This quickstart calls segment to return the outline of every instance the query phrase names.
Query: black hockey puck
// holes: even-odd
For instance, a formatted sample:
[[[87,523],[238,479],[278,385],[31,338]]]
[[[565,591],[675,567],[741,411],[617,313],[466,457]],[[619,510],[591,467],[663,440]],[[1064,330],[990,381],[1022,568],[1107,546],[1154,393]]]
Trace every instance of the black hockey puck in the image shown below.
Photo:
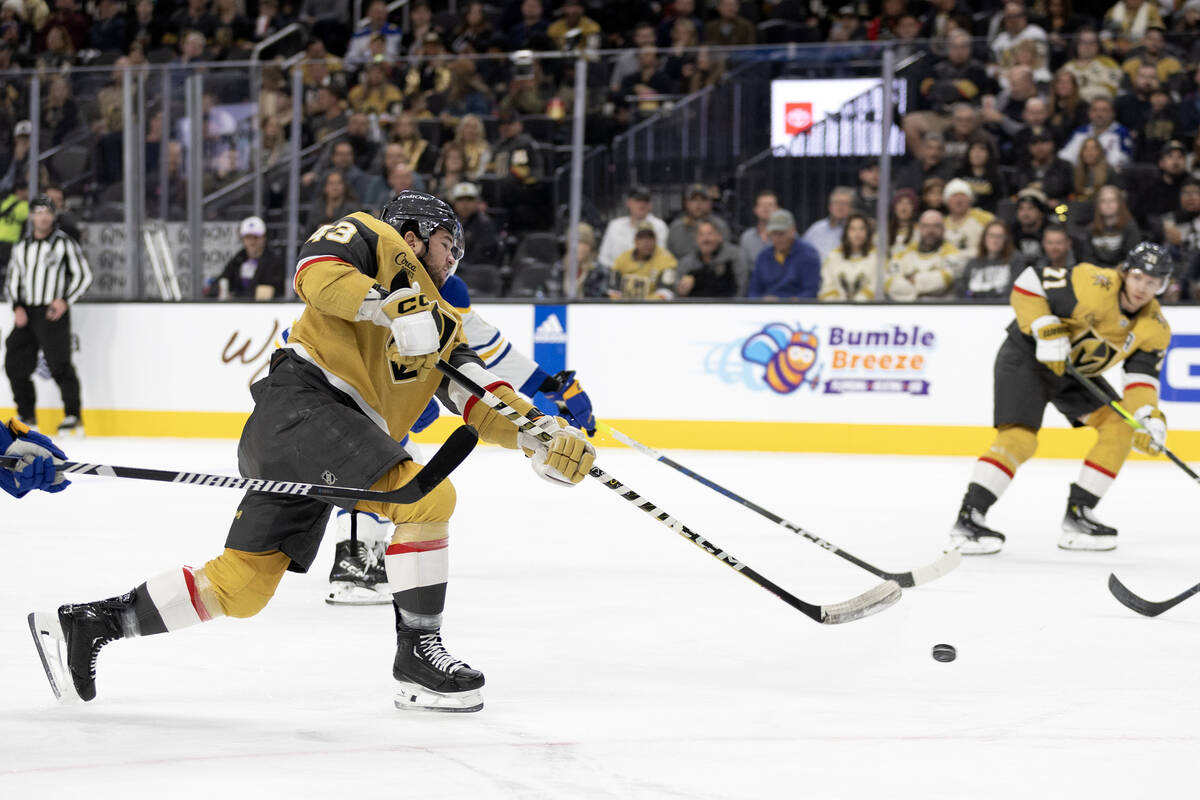
[[[943,662],[950,662],[955,660],[957,655],[955,647],[949,644],[942,643],[940,644],[935,644],[932,649],[932,656],[936,661]]]

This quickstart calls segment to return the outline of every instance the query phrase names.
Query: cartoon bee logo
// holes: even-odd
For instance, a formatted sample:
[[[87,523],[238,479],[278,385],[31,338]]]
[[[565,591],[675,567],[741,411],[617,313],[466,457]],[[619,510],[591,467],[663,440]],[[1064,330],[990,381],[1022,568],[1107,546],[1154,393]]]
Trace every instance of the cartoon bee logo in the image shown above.
[[[1112,281],[1108,276],[1100,274],[1093,275],[1093,284],[1104,290],[1108,290],[1112,288]]]
[[[742,355],[745,360],[765,366],[763,379],[769,388],[780,394],[788,394],[805,385],[815,389],[819,384],[819,372],[808,378],[808,373],[815,366],[819,341],[814,332],[801,329],[794,330],[784,323],[771,323],[747,339],[742,348]]]

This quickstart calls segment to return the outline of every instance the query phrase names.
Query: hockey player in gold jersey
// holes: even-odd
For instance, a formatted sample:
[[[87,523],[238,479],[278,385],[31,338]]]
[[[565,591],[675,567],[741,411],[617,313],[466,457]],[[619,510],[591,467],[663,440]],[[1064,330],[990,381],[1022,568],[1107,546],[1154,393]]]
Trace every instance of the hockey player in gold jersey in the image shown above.
[[[1166,437],[1166,419],[1158,407],[1159,372],[1171,332],[1155,297],[1171,282],[1172,259],[1160,245],[1144,243],[1134,248],[1117,270],[1084,263],[1071,268],[1029,267],[1018,277],[1010,298],[1016,316],[995,359],[994,422],[998,434],[990,448],[976,463],[949,544],[967,554],[988,554],[1000,551],[1006,537],[985,525],[985,514],[1010,483],[1018,467],[1034,454],[1046,404],[1051,403],[1075,426],[1095,427],[1099,437],[1084,461],[1077,481],[1071,484],[1058,547],[1070,550],[1113,550],[1116,546],[1117,530],[1096,520],[1093,510],[1118,473],[1132,446],[1153,456],[1162,452]],[[1131,409],[1145,428],[1135,432],[1111,407],[1102,404],[1077,381],[1064,373],[1067,361],[1115,395],[1099,374],[1120,363],[1125,376],[1121,404]]]
[[[458,313],[437,292],[443,276],[463,254],[461,225],[453,210],[440,199],[407,190],[385,205],[379,219],[357,212],[316,230],[300,250],[294,288],[306,307],[285,345],[272,359],[270,373],[250,388],[256,405],[238,444],[239,468],[243,475],[391,491],[408,483],[420,469],[399,443],[434,395],[478,430],[481,439],[530,454],[536,474],[559,485],[576,485],[588,472],[596,453],[581,432],[540,412],[487,370],[466,341]],[[171,631],[222,616],[250,617],[267,605],[285,571],[305,572],[315,558],[331,507],[314,499],[248,492],[234,515],[223,553],[200,568],[177,567],[109,600],[63,606],[31,628],[49,675],[56,663],[62,674],[50,676],[55,691],[89,700],[95,696],[95,665],[99,648],[116,639]],[[354,507],[389,519],[396,527],[384,559],[395,611],[397,650],[393,668],[396,707],[471,712],[482,707],[483,674],[446,652],[440,632],[448,574],[449,521],[456,502],[454,489],[446,480],[417,502],[405,505],[360,502]],[[547,444],[527,434],[434,370],[442,357],[553,436]]]

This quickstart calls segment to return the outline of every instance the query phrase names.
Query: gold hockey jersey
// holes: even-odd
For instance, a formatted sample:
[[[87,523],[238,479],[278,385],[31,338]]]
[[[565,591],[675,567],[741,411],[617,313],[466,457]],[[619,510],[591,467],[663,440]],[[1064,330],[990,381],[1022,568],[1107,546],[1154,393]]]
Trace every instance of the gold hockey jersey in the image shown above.
[[[294,282],[296,293],[307,304],[299,320],[293,326],[286,346],[321,369],[331,385],[350,396],[364,413],[398,440],[403,437],[426,406],[441,382],[441,373],[435,371],[419,382],[413,373],[405,374],[385,355],[392,331],[371,321],[355,321],[368,291],[377,283],[389,292],[413,285],[435,304],[435,315],[440,333],[440,353],[443,359],[466,342],[459,313],[439,294],[436,284],[399,233],[389,225],[362,211],[318,228],[301,248]]]
[[[1071,344],[1071,361],[1082,375],[1096,376],[1121,362],[1125,374],[1125,399],[1131,409],[1147,403],[1155,404],[1158,398],[1160,369],[1170,338],[1170,329],[1157,300],[1153,299],[1135,314],[1128,315],[1120,308],[1119,297],[1122,286],[1122,275],[1118,270],[1082,263],[1072,268],[1058,268],[1050,266],[1028,267],[1016,280],[1009,299],[1016,313],[1015,327],[1029,340],[1031,323],[1039,317],[1051,314],[1058,316],[1068,327]]]

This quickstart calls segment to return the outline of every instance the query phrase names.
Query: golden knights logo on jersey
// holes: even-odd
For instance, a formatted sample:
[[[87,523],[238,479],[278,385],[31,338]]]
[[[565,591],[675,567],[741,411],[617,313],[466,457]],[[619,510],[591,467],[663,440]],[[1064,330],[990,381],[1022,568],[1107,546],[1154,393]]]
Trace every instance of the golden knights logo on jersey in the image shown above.
[[[460,322],[459,318],[449,315],[437,304],[432,302],[422,293],[412,298],[413,304],[428,305],[433,314],[439,332],[439,352],[445,352],[447,347],[458,333]],[[390,366],[392,380],[394,384],[406,383],[416,379],[419,374],[415,371],[402,369],[390,356],[388,360]],[[394,336],[389,335],[385,347],[389,356],[396,351],[396,346]],[[403,259],[407,263],[406,257],[397,255],[397,264]]]
[[[1082,375],[1095,376],[1104,372],[1118,360],[1124,357],[1124,353],[1117,350],[1106,341],[1098,337],[1092,329],[1085,330],[1082,336],[1072,340],[1071,360]],[[1126,347],[1131,344],[1132,334],[1126,338]]]

